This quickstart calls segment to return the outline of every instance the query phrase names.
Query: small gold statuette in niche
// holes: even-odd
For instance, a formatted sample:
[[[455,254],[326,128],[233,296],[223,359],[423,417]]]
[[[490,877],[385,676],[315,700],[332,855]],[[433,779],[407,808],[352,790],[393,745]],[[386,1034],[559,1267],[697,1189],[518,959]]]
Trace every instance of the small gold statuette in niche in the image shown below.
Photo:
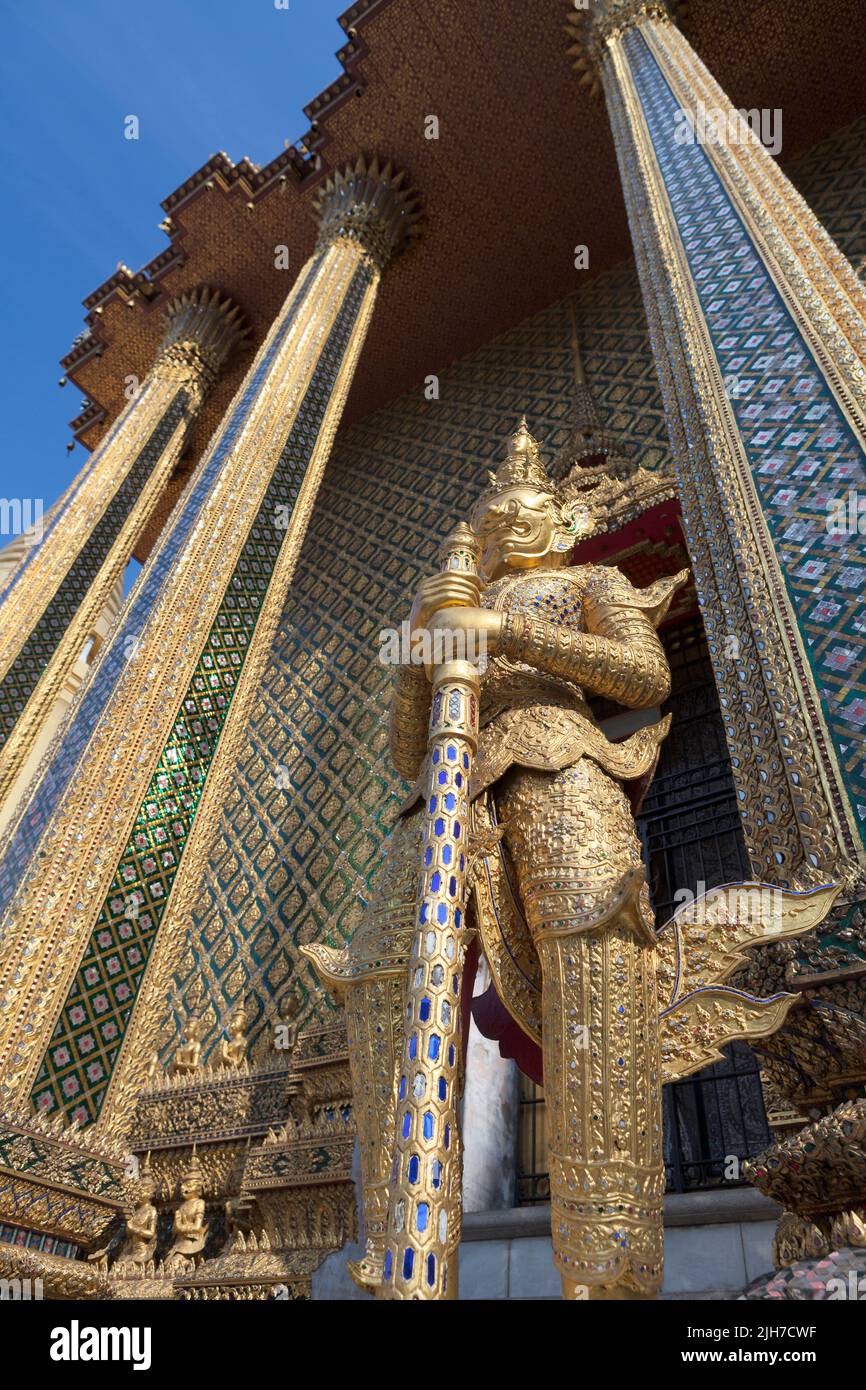
[[[205,1029],[204,1022],[200,1017],[194,1015],[189,1017],[181,1044],[178,1049],[173,1062],[173,1074],[191,1073],[197,1070],[201,1062],[202,1040]]]
[[[228,1026],[228,1037],[220,1041],[219,1054],[219,1059],[222,1065],[228,1067],[240,1067],[246,1058],[247,1045],[245,1035],[247,1019],[246,1011],[243,1005],[239,1005],[230,1015]]]
[[[273,1047],[276,1052],[286,1057],[290,1057],[296,1046],[300,1023],[300,1014],[304,1001],[303,993],[296,982],[280,1010],[280,1020],[274,1027]]]
[[[182,1201],[175,1214],[173,1230],[173,1243],[166,1257],[166,1267],[176,1263],[185,1264],[201,1253],[207,1240],[208,1226],[205,1220],[205,1203],[203,1199],[204,1175],[194,1147],[189,1164],[181,1179],[181,1193]]]
[[[138,1185],[139,1191],[139,1202],[134,1211],[126,1218],[124,1242],[118,1255],[118,1261],[143,1266],[153,1258],[156,1247],[158,1214],[153,1202],[156,1186],[150,1167],[149,1153],[140,1169]]]

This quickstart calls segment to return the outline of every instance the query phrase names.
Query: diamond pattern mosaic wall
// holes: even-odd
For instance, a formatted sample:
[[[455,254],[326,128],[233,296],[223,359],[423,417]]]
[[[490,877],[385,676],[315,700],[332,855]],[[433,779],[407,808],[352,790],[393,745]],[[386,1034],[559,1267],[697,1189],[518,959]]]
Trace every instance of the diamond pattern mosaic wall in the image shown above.
[[[866,457],[762,262],[702,147],[675,143],[677,103],[642,37],[635,30],[624,39],[649,128],[723,378],[736,384],[728,393],[797,616],[842,770],[866,840],[866,558],[860,533],[832,534],[827,513],[838,499],[866,498]]]
[[[189,398],[187,391],[179,390],[151,434],[78,554],[24,645],[0,682],[0,748],[5,743],[87,592],[108,555],[141,492],[186,412]]]
[[[791,164],[785,171],[848,258],[861,278],[866,270],[866,116],[831,138],[823,141]]]
[[[204,1012],[207,1049],[217,1041],[233,1002],[243,996],[250,1004],[253,1051],[270,1047],[270,1026],[297,990],[303,999],[301,1019],[322,1008],[322,996],[296,949],[317,938],[339,944],[350,936],[403,791],[388,762],[386,715],[392,671],[377,661],[379,631],[405,617],[416,582],[435,567],[438,545],[453,523],[465,515],[523,410],[551,455],[565,444],[571,427],[573,368],[568,305],[558,303],[439,374],[439,400],[426,400],[423,387],[338,436],[263,683],[229,803],[222,814],[210,865],[202,883],[196,923],[175,976],[174,992],[164,1023],[163,1056],[172,1054],[189,1008]],[[585,365],[603,411],[628,450],[649,468],[667,457],[667,435],[635,270],[630,262],[583,285],[573,300]]]
[[[31,1094],[35,1107],[52,1113],[59,1108],[86,1124],[98,1115],[179,865],[285,532],[274,525],[276,507],[294,507],[370,275],[363,267],[356,273],[238,561],[136,821],[113,882],[59,1018]]]

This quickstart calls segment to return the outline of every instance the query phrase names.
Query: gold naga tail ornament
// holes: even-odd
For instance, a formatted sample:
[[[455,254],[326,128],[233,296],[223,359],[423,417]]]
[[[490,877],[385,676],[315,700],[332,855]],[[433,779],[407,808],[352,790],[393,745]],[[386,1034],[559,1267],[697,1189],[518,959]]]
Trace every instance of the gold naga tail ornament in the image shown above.
[[[796,997],[785,993],[759,999],[729,982],[749,947],[808,932],[826,916],[839,890],[831,884],[800,893],[751,882],[717,888],[689,902],[657,932],[634,817],[670,724],[670,716],[651,721],[620,742],[609,742],[586,696],[601,696],[633,710],[657,711],[669,694],[670,672],[657,629],[686,573],[662,578],[640,591],[615,567],[569,563],[576,542],[604,528],[604,478],[576,464],[559,483],[549,479],[537,444],[523,420],[465,527],[452,534],[445,548],[445,570],[421,584],[416,601],[428,631],[485,632],[490,657],[483,670],[467,661],[438,662],[430,681],[419,665],[400,666],[390,715],[394,766],[413,786],[394,829],[369,908],[346,949],[314,945],[301,948],[346,1011],[360,1150],[367,1246],[351,1277],[382,1299],[456,1299],[461,1205],[460,1097],[463,1051],[461,1007],[471,996],[476,934],[490,968],[492,988],[472,1002],[472,1016],[482,1032],[545,1088],[553,1254],[566,1298],[654,1298],[662,1284],[664,1170],[661,1086],[711,1063],[730,1040],[765,1036],[779,1027]],[[477,564],[484,589],[466,582]]]
[[[797,893],[762,883],[745,882],[713,889],[682,907],[659,931],[658,957],[659,1011],[662,1069],[665,1082],[685,1077],[721,1058],[720,1047],[738,1038],[758,1039],[778,1030],[798,996],[784,991],[762,999],[725,983],[747,958],[744,952],[756,945],[801,936],[821,923],[830,910],[842,887],[832,884]]]

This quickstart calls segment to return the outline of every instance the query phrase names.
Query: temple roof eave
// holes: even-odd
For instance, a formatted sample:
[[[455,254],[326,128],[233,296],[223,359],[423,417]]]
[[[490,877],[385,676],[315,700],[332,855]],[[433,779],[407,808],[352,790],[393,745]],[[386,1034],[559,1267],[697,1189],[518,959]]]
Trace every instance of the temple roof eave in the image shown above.
[[[348,40],[338,53],[343,73],[304,109],[312,124],[306,134],[264,166],[216,152],[162,202],[169,244],[137,272],[121,265],[85,299],[86,333],[63,358],[64,369],[90,402],[72,423],[77,439],[94,448],[122,407],[124,376],[146,372],[161,309],[172,295],[206,282],[232,296],[251,320],[254,348],[266,331],[283,297],[263,273],[275,239],[288,243],[295,271],[314,246],[314,191],[337,167],[361,154],[392,158],[406,169],[424,199],[428,219],[424,237],[383,283],[380,308],[347,406],[346,421],[357,420],[574,288],[574,242],[592,246],[591,268],[582,275],[595,275],[629,256],[630,242],[604,104],[577,83],[563,30],[565,0],[538,0],[531,15],[510,6],[492,29],[476,12],[431,3],[419,28],[417,7],[405,0],[359,0],[339,18]],[[820,89],[830,52],[838,69],[866,65],[866,29],[852,22],[856,0],[805,0],[794,15],[782,0],[767,0],[748,47],[714,0],[693,0],[687,33],[699,52],[712,53],[714,71],[733,98],[760,105],[777,93],[785,100],[786,154],[851,121],[866,105],[861,85],[841,80],[829,90]],[[199,454],[242,375],[243,360],[191,443]],[[428,141],[422,127],[428,108],[441,117],[441,141]],[[562,247],[562,256],[548,255],[525,272],[537,246]],[[478,239],[477,226],[489,226],[492,235]],[[209,254],[219,240],[221,262]]]

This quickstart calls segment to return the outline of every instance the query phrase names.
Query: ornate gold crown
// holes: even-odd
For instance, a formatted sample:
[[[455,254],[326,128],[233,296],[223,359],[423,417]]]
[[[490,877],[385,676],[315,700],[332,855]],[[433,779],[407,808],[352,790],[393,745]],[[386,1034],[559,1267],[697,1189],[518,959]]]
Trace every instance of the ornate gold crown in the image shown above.
[[[151,1161],[151,1151],[148,1149],[145,1159],[140,1165],[138,1175],[138,1179],[139,1189],[143,1192],[147,1190],[155,1191],[157,1186],[156,1177],[152,1170]]]
[[[515,433],[510,437],[506,457],[495,470],[488,473],[490,488],[485,492],[496,492],[515,485],[526,484],[551,493],[553,485],[546,471],[538,443],[529,432],[524,414]]]
[[[197,1154],[196,1146],[194,1143],[192,1153],[185,1169],[181,1176],[181,1183],[196,1183],[201,1187],[204,1182],[204,1172]]]
[[[489,486],[483,491],[476,504],[481,506],[507,488],[523,484],[549,495],[558,507],[563,524],[562,550],[572,545],[575,541],[614,529],[652,504],[651,499],[641,506],[641,497],[655,493],[664,479],[659,479],[625,460],[609,459],[603,464],[591,467],[583,466],[582,455],[572,459],[567,449],[557,461],[558,469],[566,470],[558,477],[551,477],[546,470],[539,444],[530,433],[524,415],[515,433],[509,439],[506,456],[495,471],[488,471]]]

